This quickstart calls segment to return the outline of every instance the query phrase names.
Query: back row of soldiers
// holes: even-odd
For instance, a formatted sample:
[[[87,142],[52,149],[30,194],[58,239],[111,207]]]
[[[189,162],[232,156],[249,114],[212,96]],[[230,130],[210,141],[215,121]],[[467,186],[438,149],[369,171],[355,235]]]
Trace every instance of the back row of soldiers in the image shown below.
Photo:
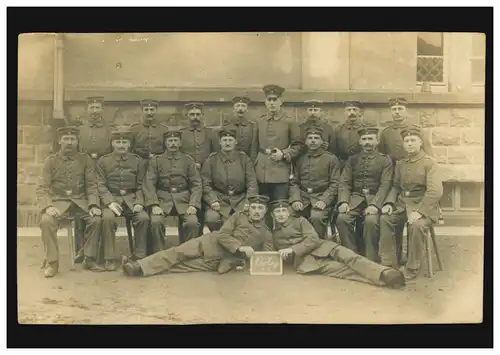
[[[58,217],[68,212],[82,216],[85,224],[84,268],[98,271],[115,270],[114,257],[115,216],[129,216],[134,224],[136,243],[135,257],[139,259],[171,246],[165,239],[164,217],[168,215],[179,216],[179,240],[181,244],[202,234],[205,222],[211,231],[218,230],[231,215],[248,207],[247,199],[260,193],[272,201],[289,200],[296,213],[308,218],[321,238],[326,238],[329,220],[337,224],[342,244],[355,252],[363,253],[371,260],[395,267],[400,260],[400,220],[384,220],[381,226],[388,225],[389,241],[380,242],[386,249],[379,252],[380,213],[389,206],[396,206],[396,201],[387,201],[392,192],[394,163],[414,163],[420,160],[407,159],[407,150],[403,149],[403,136],[417,137],[426,152],[431,154],[429,142],[418,127],[408,124],[405,99],[390,99],[394,122],[378,136],[378,129],[364,126],[362,120],[362,106],[360,102],[347,102],[345,109],[347,121],[334,129],[321,119],[321,100],[307,101],[308,120],[297,126],[281,108],[284,89],[276,85],[266,85],[264,89],[268,111],[256,124],[245,116],[250,99],[243,97],[233,98],[234,119],[226,121],[218,135],[202,123],[203,105],[198,103],[186,104],[189,125],[175,132],[155,119],[159,103],[152,100],[141,101],[144,119],[127,130],[117,130],[102,118],[103,98],[92,97],[88,101],[89,120],[78,128],[66,127],[60,130],[61,151],[47,158],[38,191],[42,212],[42,237],[46,246],[46,277],[56,275],[58,267],[56,235]],[[440,200],[440,181],[434,173],[429,181],[418,181],[419,195],[411,196],[422,199],[431,185],[432,203]],[[104,243],[104,268],[96,262],[100,238]],[[418,269],[418,262],[412,258],[407,276],[413,277]],[[420,213],[420,218],[434,220],[419,207],[410,211]],[[435,162],[422,152],[426,166]],[[401,177],[396,167],[395,183],[400,184]],[[406,174],[404,184],[411,183],[413,177]],[[415,189],[405,186],[403,193]],[[362,230],[363,239],[359,238],[358,228]],[[102,219],[102,227],[98,229],[98,219]],[[77,145],[81,153],[74,153]],[[337,211],[341,217],[335,222]],[[409,166],[403,173],[412,171]],[[272,227],[270,216],[267,224]]]

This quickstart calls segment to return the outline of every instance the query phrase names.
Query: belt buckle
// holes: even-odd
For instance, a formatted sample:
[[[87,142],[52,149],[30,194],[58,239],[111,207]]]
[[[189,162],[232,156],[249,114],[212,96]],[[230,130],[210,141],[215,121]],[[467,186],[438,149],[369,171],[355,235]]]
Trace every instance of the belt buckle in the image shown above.
[[[66,190],[66,196],[71,196],[72,194],[72,190]]]
[[[173,187],[172,189],[171,187],[171,192],[174,193],[178,192],[177,191],[177,188]]]
[[[154,154],[153,153],[149,153],[149,155],[148,155],[151,160],[154,156]]]
[[[201,168],[201,164],[199,163],[195,163],[196,168],[200,169]]]
[[[268,148],[266,149],[265,150],[266,154],[270,155],[272,151],[272,150]]]
[[[366,188],[362,189],[362,191],[365,195],[368,194],[369,194],[370,190]]]
[[[126,195],[127,191],[122,189],[120,191],[120,195],[122,195],[122,196]]]
[[[307,192],[310,193],[314,192],[313,191],[313,189],[311,188],[307,188]]]
[[[409,197],[410,196],[410,192],[408,191],[404,191],[404,195],[405,197]]]
[[[228,193],[229,196],[233,196],[234,195],[234,191],[233,190],[229,190]]]
[[[97,153],[91,153],[91,158],[93,159],[97,159],[98,155],[97,157]]]

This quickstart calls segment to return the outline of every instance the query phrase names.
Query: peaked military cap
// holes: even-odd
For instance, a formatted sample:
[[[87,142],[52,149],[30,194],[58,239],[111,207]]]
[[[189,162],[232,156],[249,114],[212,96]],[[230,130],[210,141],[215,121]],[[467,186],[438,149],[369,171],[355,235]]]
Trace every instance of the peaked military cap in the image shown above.
[[[314,126],[310,126],[306,129],[305,134],[306,138],[309,134],[316,134],[320,135],[323,139],[324,135],[324,131],[322,127],[320,126],[316,126],[312,125]]]
[[[415,125],[411,125],[401,130],[401,134],[402,138],[404,138],[408,136],[417,136],[422,138],[422,133],[420,127],[419,127]]]
[[[288,200],[284,199],[279,199],[281,200],[276,200],[270,203],[271,209],[273,210],[279,208],[288,208],[289,206],[290,205]]]
[[[228,136],[235,138],[237,138],[237,134],[235,129],[227,128],[222,128],[219,132],[218,134],[220,138]]]
[[[181,138],[182,134],[182,132],[178,130],[169,130],[165,132],[164,133],[164,138],[172,137],[176,137]]]
[[[78,127],[76,126],[65,126],[57,129],[57,131],[60,136],[67,135],[74,135],[78,136],[80,131]]]
[[[150,99],[143,99],[145,100],[141,100],[140,103],[141,106],[151,106],[158,107],[159,105],[159,101]]]
[[[86,97],[86,100],[87,104],[96,103],[104,103],[104,97],[102,96],[88,96],[90,97]]]
[[[240,103],[244,103],[248,105],[251,101],[250,98],[249,98],[245,96],[235,96],[234,98],[233,96],[232,102],[233,104]]]
[[[363,104],[359,101],[345,101],[344,104],[345,107],[357,107],[361,109],[363,108]]]
[[[312,99],[310,100],[306,100],[305,103],[308,104],[309,107],[316,108],[316,107],[321,108],[323,104],[323,101],[321,100],[316,99]]]
[[[379,130],[377,127],[369,126],[363,126],[357,130],[357,132],[359,136],[371,134],[378,134]]]
[[[196,108],[199,109],[203,109],[203,103],[196,102],[192,102],[184,105],[185,109],[188,110]]]
[[[255,203],[267,205],[269,201],[269,197],[264,195],[253,195],[255,196],[251,196],[247,199],[250,204]]]
[[[123,127],[112,131],[111,134],[111,140],[119,140],[121,139],[132,140],[133,136],[133,134],[131,130],[127,127]]]
[[[405,98],[398,97],[396,98],[391,98],[387,101],[389,101],[390,108],[391,107],[396,105],[407,106],[408,102]]]
[[[277,97],[281,97],[285,91],[286,90],[282,87],[274,84],[268,84],[270,85],[265,85],[262,90],[263,90],[266,97],[270,95],[276,95]]]

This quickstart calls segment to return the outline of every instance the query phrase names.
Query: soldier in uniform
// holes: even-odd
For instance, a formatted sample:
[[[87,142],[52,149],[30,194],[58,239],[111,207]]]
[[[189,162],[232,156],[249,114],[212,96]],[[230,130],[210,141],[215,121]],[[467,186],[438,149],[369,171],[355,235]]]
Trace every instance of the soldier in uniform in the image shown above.
[[[85,222],[85,232],[86,242],[84,246],[84,255],[83,268],[102,272],[103,268],[96,264],[97,246],[101,222],[101,211],[99,207],[97,185],[94,164],[88,155],[78,152],[78,135],[79,131],[77,127],[67,126],[58,129],[59,137],[60,151],[48,157],[44,163],[43,170],[37,186],[37,201],[41,211],[41,218],[40,225],[45,254],[43,266],[45,267],[45,277],[53,277],[58,273],[59,248],[58,250],[57,231],[61,220],[68,216],[79,217]]]
[[[335,136],[335,144],[336,146],[334,150],[336,155],[342,163],[345,163],[349,157],[361,151],[361,147],[359,143],[359,135],[357,131],[363,124],[363,106],[361,102],[357,101],[348,101],[344,103],[345,107],[344,111],[346,118],[346,122],[338,126],[337,126],[334,132]]]
[[[137,155],[129,152],[132,140],[132,132],[128,129],[121,129],[112,132],[111,144],[114,152],[98,159],[97,167],[98,189],[102,207],[102,237],[104,241],[104,249],[105,269],[109,271],[116,270],[115,259],[116,255],[115,246],[115,237],[117,226],[116,217],[123,216],[131,219],[134,229],[135,247],[135,257],[142,258],[146,256],[146,241],[149,225],[149,216],[144,210],[144,199],[142,191],[142,184],[146,170],[147,160],[142,159]]]
[[[322,121],[321,117],[323,113],[322,107],[323,105],[323,101],[314,99],[304,101],[307,105],[307,119],[299,125],[301,132],[302,140],[305,140],[305,134],[306,130],[310,127],[321,127],[323,133],[324,149],[330,153],[335,154],[336,143],[333,128],[327,123]]]
[[[364,252],[364,256],[373,261],[378,262],[378,252],[380,217],[380,210],[391,188],[393,169],[392,161],[388,156],[380,153],[376,150],[378,142],[378,129],[374,127],[362,127],[357,132],[360,137],[361,152],[349,157],[345,165],[340,179],[338,208],[339,212],[336,223],[342,245],[358,253]],[[360,240],[359,228],[362,230],[362,240]]]
[[[223,127],[219,134],[221,151],[212,153],[202,167],[201,174],[203,186],[203,199],[206,204],[205,209],[206,210],[205,221],[210,231],[214,231],[219,230],[222,225],[234,212],[242,210],[247,202],[247,198],[258,194],[258,186],[252,161],[247,154],[241,151],[235,150],[237,143],[237,135],[236,130]]]
[[[321,126],[312,126],[308,127],[305,133],[305,144],[307,147],[307,152],[298,158],[295,164],[295,172],[290,189],[290,201],[294,210],[310,221],[320,238],[326,238],[329,218],[332,209],[336,202],[340,172],[340,163],[336,157],[324,149],[324,140],[325,134]]]
[[[182,133],[181,150],[184,153],[188,155],[194,160],[196,167],[200,173],[203,164],[208,158],[211,153],[219,151],[219,140],[216,134],[212,128],[206,127],[202,121],[203,113],[203,104],[201,103],[192,102],[185,105],[186,112],[189,122],[187,126],[180,129]],[[199,222],[199,227],[198,236],[203,233],[205,213],[206,213],[203,207],[198,209],[197,214],[197,218]]]
[[[129,261],[124,257],[123,270],[124,274],[130,276],[148,276],[166,272],[218,271],[220,273],[226,273],[245,260],[253,255],[254,251],[267,250],[273,250],[273,244],[271,232],[263,221],[267,211],[268,196],[249,196],[249,208],[247,212],[238,212],[234,214],[227,220],[219,231],[206,234],[191,240],[179,246],[158,252],[148,257],[138,261]]]
[[[245,153],[255,162],[258,152],[258,140],[257,124],[251,121],[245,116],[248,109],[248,105],[250,102],[250,98],[243,96],[235,96],[232,100],[234,115],[232,119],[223,121],[222,128],[233,129],[236,131],[237,149]]]
[[[443,193],[442,180],[439,173],[436,161],[422,150],[423,138],[420,128],[411,126],[402,130],[403,145],[409,156],[398,161],[395,168],[394,181],[392,189],[386,199],[382,209],[381,228],[380,255],[382,264],[397,266],[395,231],[403,229],[404,224],[408,221],[408,259],[404,270],[405,278],[409,281],[417,276],[424,247],[424,239],[429,226],[438,221],[439,213],[439,207],[438,203]]]
[[[143,190],[146,207],[151,209],[151,230],[153,249],[153,253],[165,248],[165,228],[164,221],[166,216],[178,216],[178,228],[179,242],[182,243],[197,236],[199,227],[196,212],[201,207],[202,189],[202,184],[199,172],[193,159],[180,151],[182,133],[178,131],[170,131],[165,133],[166,150],[164,154],[156,156],[150,161],[143,185]]]
[[[168,127],[164,124],[159,122],[156,118],[157,111],[159,106],[159,102],[151,99],[140,100],[143,116],[142,122],[133,124],[131,127],[133,134],[133,145],[131,151],[139,156],[143,159],[151,159],[156,155],[160,155],[165,151],[164,142],[164,134],[168,131]]]
[[[275,248],[286,262],[292,261],[298,274],[321,274],[332,277],[363,282],[379,286],[384,286],[394,288],[401,288],[405,283],[403,273],[392,268],[383,266],[363,257],[333,241],[329,241],[320,239],[311,224],[304,218],[300,216],[291,216],[287,200],[276,201],[272,204],[273,214],[277,223],[273,231],[273,240]]]

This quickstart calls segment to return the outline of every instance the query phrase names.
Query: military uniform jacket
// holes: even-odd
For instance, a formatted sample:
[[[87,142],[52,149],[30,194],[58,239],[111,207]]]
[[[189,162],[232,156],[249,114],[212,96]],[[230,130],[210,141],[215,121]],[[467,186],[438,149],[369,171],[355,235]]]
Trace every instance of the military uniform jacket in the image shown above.
[[[189,205],[200,209],[201,205],[202,189],[202,182],[198,171],[192,158],[185,154],[180,152],[172,154],[167,151],[163,154],[154,157],[148,165],[147,173],[143,185],[143,190],[146,207],[159,205],[166,214],[170,213],[174,205],[180,215],[185,214]]]
[[[263,115],[258,125],[258,136],[259,151],[255,167],[258,182],[263,183],[288,183],[291,170],[291,162],[297,158],[301,153],[303,145],[301,139],[300,129],[296,123],[291,121],[287,114],[281,111],[274,118],[269,114]],[[266,149],[272,150],[274,147],[283,151],[284,156],[283,160],[276,162],[272,160],[270,154],[266,153]]]
[[[345,165],[340,179],[339,192],[339,205],[344,202],[348,203],[350,209],[354,209],[365,201],[369,204],[381,209],[386,198],[391,188],[393,172],[393,165],[389,156],[388,156],[375,151],[370,153],[362,152],[349,157]]]
[[[144,205],[144,198],[142,190],[142,185],[146,170],[146,161],[142,159],[137,155],[130,153],[122,156],[112,153],[99,159],[97,165],[97,169],[98,189],[102,205],[107,207],[112,201],[121,204],[125,203],[132,211],[135,204]]]
[[[338,191],[338,184],[340,177],[341,164],[335,156],[321,149],[316,152],[308,152],[298,158],[295,164],[295,173],[289,190],[290,202],[300,201],[306,206],[309,204],[314,204],[318,201],[322,201],[329,207],[336,199]]]
[[[237,149],[245,153],[255,162],[258,152],[258,132],[257,123],[250,121],[245,117],[239,118],[235,117],[231,120],[226,120],[223,124],[223,128],[227,128],[236,130],[237,140]]]
[[[83,153],[78,152],[71,156],[66,156],[61,151],[48,157],[44,163],[42,174],[39,178],[36,194],[37,194],[37,204],[43,213],[47,207],[54,206],[63,214],[73,202],[86,212],[93,206],[99,206],[99,201],[94,163],[88,155]]]
[[[182,135],[181,142],[182,142],[181,151],[190,156],[195,162],[198,169],[201,169],[202,164],[206,161],[210,154],[210,153],[219,151],[220,146],[218,138],[215,132],[210,128],[200,124],[200,126],[196,127],[190,125],[186,127],[181,128]]]
[[[335,154],[340,160],[345,161],[347,160],[349,156],[359,153],[362,149],[359,143],[359,135],[357,131],[363,124],[361,119],[359,119],[352,123],[347,120],[344,124],[337,126],[337,127],[334,133],[335,135]]]
[[[306,130],[310,127],[321,127],[324,133],[324,140],[327,144],[326,150],[331,153],[335,155],[336,143],[336,138],[333,129],[331,125],[319,119],[308,118],[308,119],[299,125],[301,132],[302,141],[305,142],[305,134]],[[304,151],[306,151],[308,147],[304,146]]]
[[[164,140],[164,133],[168,131],[168,126],[155,120],[150,121],[144,120],[144,122],[136,123],[131,126],[131,130],[133,133],[133,143],[131,151],[144,159],[148,159],[154,157],[152,156],[161,154],[165,151]]]
[[[247,197],[253,196],[258,194],[258,187],[252,160],[244,152],[238,151],[233,151],[228,154],[222,151],[216,153],[212,153],[203,165],[201,172],[201,176],[203,185],[203,199],[209,206],[215,202],[219,202],[221,206],[220,213],[225,216],[229,216],[232,209],[235,210],[239,209],[241,204],[245,202]]]
[[[380,152],[388,155],[395,161],[399,160],[408,156],[407,152],[404,150],[403,143],[403,139],[401,136],[401,131],[406,128],[410,126],[416,126],[405,122],[405,123],[401,125],[397,125],[393,123],[387,127],[381,132],[380,136],[380,140],[378,148]],[[428,137],[424,136],[422,144],[422,148],[429,156],[433,156],[433,151]]]
[[[96,160],[101,157],[112,152],[111,141],[111,132],[115,127],[114,125],[107,122],[102,118],[99,120],[94,120],[90,118],[88,120],[78,127],[80,131],[79,136],[79,151],[88,154],[92,159]]]
[[[414,156],[402,159],[396,163],[394,182],[393,186],[385,202],[390,203],[395,207],[395,213],[401,212],[405,210],[408,216],[415,210],[424,216],[429,218],[436,223],[439,217],[439,207],[438,203],[441,198],[443,193],[442,180],[438,170],[438,166],[434,159],[429,156],[422,151]]]

